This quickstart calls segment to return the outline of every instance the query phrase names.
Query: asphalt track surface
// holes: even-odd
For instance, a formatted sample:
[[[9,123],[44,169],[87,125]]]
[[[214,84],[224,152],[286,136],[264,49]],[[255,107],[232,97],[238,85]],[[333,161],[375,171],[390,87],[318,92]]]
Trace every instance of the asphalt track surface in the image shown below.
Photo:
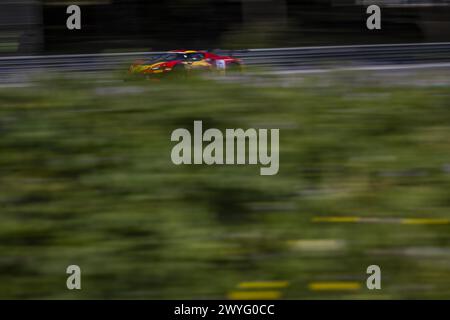
[[[256,67],[270,73],[285,74],[326,72],[332,70],[388,70],[436,68],[448,68],[450,64],[450,42],[443,43],[418,43],[396,44],[362,45],[279,48],[270,48],[228,51],[224,50],[215,50],[220,54],[232,55],[242,59],[247,66]],[[104,71],[125,70],[132,61],[139,59],[146,59],[164,52],[133,52],[129,53],[86,54],[19,56],[0,57],[0,83],[4,85],[27,82],[32,76],[54,72],[97,72]]]

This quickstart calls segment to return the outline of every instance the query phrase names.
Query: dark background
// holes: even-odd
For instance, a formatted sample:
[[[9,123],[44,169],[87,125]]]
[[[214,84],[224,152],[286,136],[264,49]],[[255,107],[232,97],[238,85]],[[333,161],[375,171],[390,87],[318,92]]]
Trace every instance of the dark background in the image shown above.
[[[0,28],[1,54],[17,53],[96,52],[108,50],[117,51],[126,49],[161,50],[177,48],[246,48],[268,46],[288,46],[395,42],[448,41],[450,31],[450,12],[449,1],[439,0],[386,1],[330,0],[156,0],[142,0],[71,1],[67,2],[47,0],[18,2],[3,0],[0,4]],[[382,8],[382,29],[368,33],[366,27],[366,7],[377,2]],[[79,4],[82,11],[82,30],[66,30],[66,7],[71,4]]]

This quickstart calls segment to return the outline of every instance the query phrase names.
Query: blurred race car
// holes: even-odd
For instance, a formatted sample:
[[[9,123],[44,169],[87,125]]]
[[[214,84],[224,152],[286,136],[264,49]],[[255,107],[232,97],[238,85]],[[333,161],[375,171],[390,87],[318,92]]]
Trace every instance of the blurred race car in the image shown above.
[[[190,73],[198,71],[207,71],[211,72],[216,71],[241,71],[242,67],[242,60],[229,56],[224,56],[205,51],[183,50],[175,50],[152,58],[148,60],[139,60],[134,62],[129,69],[129,74],[134,75],[140,75],[148,77],[175,76],[185,76]]]

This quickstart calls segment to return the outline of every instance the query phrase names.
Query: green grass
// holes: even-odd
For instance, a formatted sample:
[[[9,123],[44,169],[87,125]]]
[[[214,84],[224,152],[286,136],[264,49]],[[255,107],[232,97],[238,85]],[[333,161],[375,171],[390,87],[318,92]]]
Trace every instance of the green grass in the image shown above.
[[[248,86],[240,84],[220,84],[214,81],[113,83],[88,80],[43,80],[28,88],[0,90],[0,298],[76,299],[81,298],[131,298],[154,299],[177,298],[224,298],[243,281],[285,280],[290,284],[281,291],[285,299],[308,298],[450,298],[450,224],[390,224],[383,220],[371,223],[316,223],[311,219],[327,216],[354,216],[362,218],[449,218],[450,162],[450,89],[445,87],[387,87],[357,83],[348,75],[325,86],[313,78],[297,86]],[[221,129],[263,127],[280,129],[280,170],[277,176],[259,176],[259,166],[174,166],[170,159],[172,130],[181,127],[192,128],[193,120],[202,120],[204,125]],[[362,289],[346,292],[312,292],[307,284],[318,281],[358,281]],[[66,266],[77,263],[82,269],[82,291],[66,290]],[[366,268],[372,264],[380,265],[382,272],[382,290],[370,291],[365,288]],[[292,245],[299,240],[328,240],[329,245],[314,247]]]

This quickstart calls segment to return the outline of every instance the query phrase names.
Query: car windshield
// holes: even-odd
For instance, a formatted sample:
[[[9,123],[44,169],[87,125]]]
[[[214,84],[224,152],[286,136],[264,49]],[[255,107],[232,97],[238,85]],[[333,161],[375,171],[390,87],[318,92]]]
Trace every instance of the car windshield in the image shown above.
[[[199,61],[203,59],[204,57],[205,56],[201,53],[189,53],[187,56],[188,59],[192,61]]]
[[[161,61],[168,61],[181,60],[185,60],[186,58],[186,56],[184,54],[180,53],[167,53],[165,54],[159,55],[151,58],[151,59],[146,62],[151,63],[153,63]]]

